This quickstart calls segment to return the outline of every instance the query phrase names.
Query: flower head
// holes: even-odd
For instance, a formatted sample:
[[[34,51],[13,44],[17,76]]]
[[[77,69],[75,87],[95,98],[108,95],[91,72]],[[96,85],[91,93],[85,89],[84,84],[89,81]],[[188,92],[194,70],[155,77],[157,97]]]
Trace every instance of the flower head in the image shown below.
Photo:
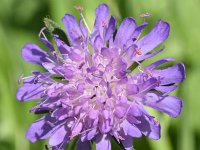
[[[70,45],[56,35],[52,35],[56,46],[55,46],[45,38],[40,38],[50,51],[46,52],[36,45],[31,43],[25,45],[22,50],[22,57],[26,61],[40,65],[46,70],[45,72],[33,71],[30,77],[23,78],[23,84],[19,89],[17,93],[17,99],[21,101],[26,101],[34,99],[41,99],[37,106],[33,107],[30,111],[36,113],[46,113],[43,117],[33,123],[27,131],[26,138],[33,142],[44,139],[49,139],[49,145],[54,149],[62,149],[74,138],[78,136],[77,149],[91,149],[91,141],[95,141],[97,150],[103,149],[107,150],[111,149],[111,138],[114,138],[124,149],[129,149],[133,147],[133,142],[132,138],[138,138],[144,135],[151,139],[156,140],[160,138],[160,124],[145,109],[145,105],[165,113],[172,117],[176,117],[180,115],[182,105],[182,101],[177,97],[167,95],[177,88],[177,83],[182,82],[185,78],[185,69],[182,63],[166,68],[158,69],[159,66],[174,59],[168,58],[161,59],[147,66],[143,66],[141,62],[156,55],[164,49],[154,52],[150,52],[156,47],[168,38],[170,28],[169,23],[159,20],[150,32],[142,38],[139,37],[143,29],[148,25],[145,21],[142,25],[137,25],[134,19],[130,17],[124,19],[116,31],[116,21],[115,17],[109,15],[109,7],[105,4],[100,4],[96,10],[96,19],[91,35],[84,24],[84,18],[80,18],[80,23],[77,23],[75,17],[70,14],[66,14],[62,20],[65,26]]]

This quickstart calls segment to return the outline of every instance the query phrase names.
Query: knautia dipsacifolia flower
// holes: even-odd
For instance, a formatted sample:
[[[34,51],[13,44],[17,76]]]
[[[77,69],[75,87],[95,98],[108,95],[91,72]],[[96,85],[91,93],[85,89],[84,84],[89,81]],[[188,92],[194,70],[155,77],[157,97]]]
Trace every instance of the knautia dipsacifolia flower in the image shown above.
[[[124,19],[116,31],[116,21],[115,17],[109,15],[109,7],[105,4],[100,4],[96,10],[96,18],[93,30],[91,34],[86,27],[84,18],[80,18],[80,23],[77,23],[75,17],[70,14],[66,14],[62,19],[66,29],[67,34],[70,44],[68,44],[57,35],[53,34],[53,41],[56,46],[49,42],[45,36],[41,40],[47,47],[50,51],[46,52],[36,45],[31,43],[25,45],[22,50],[22,57],[26,61],[40,65],[46,70],[45,72],[33,71],[30,77],[23,78],[23,84],[19,89],[17,93],[17,99],[21,101],[26,101],[34,99],[41,99],[37,106],[33,107],[30,111],[36,113],[46,112],[45,116],[33,123],[27,131],[26,138],[33,142],[44,139],[49,139],[49,144],[52,149],[63,149],[73,138],[78,137],[77,149],[91,149],[91,144],[93,140],[96,144],[96,150],[111,150],[111,138],[114,138],[124,150],[133,148],[133,138],[138,138],[144,135],[151,139],[156,140],[160,138],[160,124],[145,109],[146,106],[158,110],[167,114],[172,117],[176,117],[180,115],[182,104],[182,100],[174,96],[169,96],[169,93],[177,88],[177,83],[182,82],[185,78],[185,72],[184,65],[180,63],[166,68],[158,69],[159,66],[174,59],[168,58],[161,59],[147,66],[143,66],[141,62],[156,55],[164,49],[152,53],[151,51],[168,38],[170,28],[169,24],[159,19],[156,24],[148,34],[141,38],[140,35],[143,29],[148,25],[145,21],[142,25],[137,25],[134,19],[130,17]]]

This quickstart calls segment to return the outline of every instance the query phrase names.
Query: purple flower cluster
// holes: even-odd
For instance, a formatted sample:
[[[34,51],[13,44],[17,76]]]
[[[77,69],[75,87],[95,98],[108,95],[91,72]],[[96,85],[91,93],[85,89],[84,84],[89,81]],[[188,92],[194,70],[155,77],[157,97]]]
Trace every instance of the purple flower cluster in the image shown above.
[[[133,138],[138,138],[144,135],[151,139],[156,140],[160,138],[160,124],[145,109],[146,106],[165,113],[174,118],[180,115],[182,107],[182,101],[177,97],[167,95],[177,88],[177,83],[182,82],[185,78],[185,69],[182,63],[177,64],[166,68],[158,69],[159,66],[174,59],[168,58],[161,59],[147,66],[143,66],[141,62],[156,55],[164,49],[152,52],[152,50],[168,38],[170,27],[168,23],[158,19],[156,24],[148,34],[141,38],[140,37],[142,31],[147,25],[146,21],[142,25],[137,25],[134,19],[130,17],[124,19],[116,31],[116,21],[115,17],[109,15],[109,7],[105,4],[100,4],[96,10],[96,19],[92,33],[90,34],[84,23],[84,18],[80,18],[80,23],[77,22],[74,16],[67,14],[62,18],[70,44],[67,44],[55,35],[53,37],[55,46],[45,38],[40,38],[50,51],[46,52],[36,45],[31,43],[25,45],[22,50],[22,56],[25,61],[40,65],[46,70],[45,72],[33,71],[32,76],[23,78],[23,84],[19,89],[17,93],[17,99],[21,101],[26,101],[34,99],[42,99],[37,105],[29,111],[36,113],[47,112],[44,116],[31,125],[26,134],[26,138],[32,142],[49,138],[49,145],[55,150],[62,150],[73,138],[78,137],[77,146],[77,150],[87,150],[91,149],[92,140],[96,143],[96,150],[111,150],[111,139],[114,138],[126,150],[132,149],[133,145]],[[133,71],[134,65],[138,67]]]

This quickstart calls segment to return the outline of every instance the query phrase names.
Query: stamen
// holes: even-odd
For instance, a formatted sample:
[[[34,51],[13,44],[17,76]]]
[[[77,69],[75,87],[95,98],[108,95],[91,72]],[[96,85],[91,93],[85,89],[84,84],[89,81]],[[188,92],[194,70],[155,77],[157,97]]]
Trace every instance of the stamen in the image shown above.
[[[45,57],[47,60],[54,64],[56,63],[48,57]]]
[[[81,132],[76,135],[77,136],[78,135],[80,135],[92,130],[96,128],[95,126],[94,128],[88,129]],[[75,138],[75,136],[71,135],[70,138],[71,140],[74,136]],[[73,137],[72,137],[72,136],[73,136]]]
[[[23,73],[22,76],[21,74],[18,80],[18,84],[20,84],[23,79],[24,75]]]
[[[52,122],[48,121],[46,123],[52,127],[56,127],[55,126]]]
[[[40,39],[41,38],[41,34],[46,40],[48,40],[43,31],[46,30],[46,27],[43,27],[40,31],[38,35]]]
[[[89,34],[91,34],[91,30],[90,30],[88,25],[81,11],[80,14],[83,19],[83,21],[85,25],[88,30]]]
[[[118,135],[118,138],[121,140],[125,140],[122,136]]]
[[[19,78],[18,80],[18,84],[22,83],[20,82],[26,79],[32,78],[34,76],[30,76],[24,77],[23,73]]]

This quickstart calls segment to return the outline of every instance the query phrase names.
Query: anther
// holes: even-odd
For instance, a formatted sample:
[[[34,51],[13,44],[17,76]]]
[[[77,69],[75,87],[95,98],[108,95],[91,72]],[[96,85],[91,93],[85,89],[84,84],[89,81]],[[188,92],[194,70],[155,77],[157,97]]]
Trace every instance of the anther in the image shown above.
[[[147,18],[151,16],[153,16],[149,13],[148,12],[140,14],[140,18]]]
[[[102,20],[102,22],[101,22],[103,27],[105,27],[107,25],[107,21],[106,20]]]
[[[141,55],[142,55],[142,53],[141,48],[136,48],[135,50],[136,54]]]
[[[20,75],[20,76],[18,80],[18,84],[20,84],[24,77],[24,74]]]
[[[83,7],[79,5],[75,6],[74,5],[74,9],[75,9],[81,12],[83,11]]]

